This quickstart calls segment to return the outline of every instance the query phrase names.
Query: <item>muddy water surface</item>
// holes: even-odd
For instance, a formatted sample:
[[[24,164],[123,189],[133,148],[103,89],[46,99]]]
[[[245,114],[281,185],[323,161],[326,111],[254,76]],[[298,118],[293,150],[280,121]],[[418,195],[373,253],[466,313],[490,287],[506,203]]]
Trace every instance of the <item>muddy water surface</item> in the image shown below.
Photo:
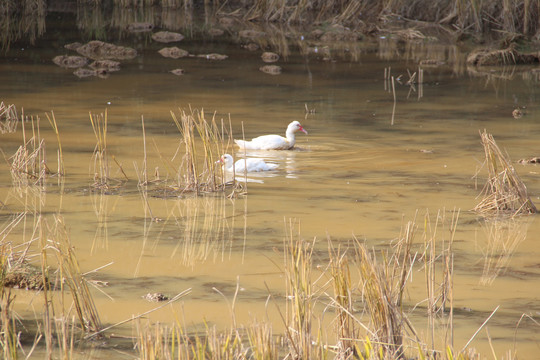
[[[5,161],[0,172],[2,216],[6,222],[14,213],[37,210],[50,225],[56,212],[63,216],[83,272],[107,265],[92,277],[109,285],[93,292],[103,324],[113,324],[156,307],[140,297],[149,292],[159,292],[172,296],[190,287],[192,291],[184,300],[146,316],[153,321],[170,322],[179,315],[189,327],[201,326],[203,320],[224,328],[232,322],[226,299],[231,301],[238,283],[240,288],[235,313],[238,324],[269,316],[278,331],[282,323],[273,306],[267,307],[267,293],[284,294],[282,242],[292,228],[303,238],[317,241],[316,264],[326,265],[327,237],[342,247],[355,237],[377,248],[388,248],[406,222],[416,219],[420,227],[415,241],[422,244],[422,227],[427,213],[434,222],[438,213],[445,217],[446,227],[439,229],[441,239],[449,240],[449,219],[460,210],[454,246],[455,348],[461,348],[497,306],[501,306],[487,327],[497,355],[516,347],[520,358],[534,358],[539,346],[538,327],[526,318],[515,332],[522,314],[538,316],[540,242],[537,215],[500,224],[487,223],[470,210],[476,205],[485,177],[479,131],[486,129],[514,161],[539,155],[540,114],[536,79],[523,69],[509,69],[504,82],[493,75],[480,75],[461,64],[465,55],[453,49],[418,47],[388,50],[388,43],[365,43],[353,55],[346,54],[329,61],[293,52],[279,62],[284,72],[276,77],[259,71],[261,51],[250,52],[234,44],[216,42],[205,44],[204,51],[226,53],[230,58],[220,61],[192,58],[173,60],[160,57],[158,44],[139,45],[139,56],[105,79],[93,78],[80,79],[53,64],[50,57],[66,52],[59,45],[55,52],[32,47],[11,49],[0,60],[0,100],[41,119],[41,136],[46,139],[49,167],[55,168],[57,143],[44,114],[54,110],[64,151],[66,175],[63,188],[51,177],[45,187],[15,188]],[[169,112],[191,107],[231,124],[234,137],[251,137],[271,133],[283,133],[289,121],[299,120],[310,134],[297,134],[297,147],[290,151],[255,151],[247,153],[279,164],[278,171],[249,177],[248,195],[231,200],[218,196],[149,197],[147,206],[137,187],[137,169],[143,165],[142,116],[145,121],[149,170],[167,176],[166,159],[173,159],[181,138]],[[108,110],[108,150],[122,166],[130,181],[107,193],[91,191],[95,140],[88,114]],[[409,54],[444,57],[446,64],[424,69],[424,85],[405,86],[410,73],[418,71],[417,62]],[[540,203],[539,169],[535,166],[515,165],[534,201]],[[40,297],[28,291],[17,291],[17,305],[24,316],[41,310]],[[0,148],[9,158],[23,141],[20,125],[16,133],[0,135]],[[413,276],[407,302],[414,305],[426,298],[422,273]],[[485,330],[471,344],[484,354],[490,352]],[[387,66],[397,79],[395,108],[390,83],[382,77]],[[421,334],[425,332],[424,309],[411,314]],[[15,243],[29,240],[31,235],[20,228],[9,236]],[[187,40],[184,48],[193,53],[204,49],[195,40]],[[524,107],[524,117],[515,120],[511,115],[515,107]],[[118,166],[111,162],[112,177],[123,180]],[[168,72],[179,66],[187,72],[180,78]],[[229,152],[239,158],[244,154],[230,148]],[[119,331],[131,332],[131,324]],[[315,111],[306,114],[305,106]]]

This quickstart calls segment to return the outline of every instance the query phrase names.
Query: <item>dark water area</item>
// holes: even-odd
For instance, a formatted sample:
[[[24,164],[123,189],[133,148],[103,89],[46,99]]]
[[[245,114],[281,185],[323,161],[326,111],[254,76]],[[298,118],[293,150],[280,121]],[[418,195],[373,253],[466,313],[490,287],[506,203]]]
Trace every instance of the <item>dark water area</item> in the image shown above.
[[[291,28],[280,34],[274,25],[242,24],[227,26],[215,19],[177,14],[169,19],[161,12],[143,14],[110,9],[110,14],[48,12],[44,32],[33,42],[25,38],[12,43],[0,55],[0,101],[15,105],[20,113],[40,119],[40,135],[46,140],[49,168],[56,168],[58,143],[44,113],[55,112],[67,171],[63,187],[53,178],[43,186],[16,187],[9,171],[9,160],[22,143],[21,123],[16,132],[0,134],[0,148],[8,160],[0,164],[0,216],[5,222],[19,212],[40,213],[50,222],[53,214],[62,213],[83,272],[108,265],[92,276],[109,284],[93,294],[103,323],[109,326],[156,307],[141,296],[158,291],[172,296],[190,287],[193,292],[180,302],[148,315],[149,321],[167,323],[179,312],[194,329],[205,321],[223,328],[231,325],[228,305],[214,287],[231,299],[239,282],[236,322],[248,324],[254,315],[270,317],[279,333],[283,328],[278,312],[266,306],[268,291],[283,295],[282,248],[290,220],[303,239],[316,239],[317,266],[328,260],[327,237],[344,247],[356,237],[375,249],[390,249],[406,222],[416,220],[418,230],[414,245],[421,250],[425,222],[445,224],[435,236],[440,243],[450,240],[449,221],[460,210],[454,242],[454,345],[458,349],[464,346],[495,308],[499,309],[471,344],[484,356],[491,353],[488,337],[494,340],[493,348],[501,357],[514,348],[520,359],[535,359],[538,352],[538,316],[540,244],[537,214],[498,221],[486,221],[473,210],[486,178],[479,132],[487,129],[512,160],[534,203],[540,200],[538,165],[520,165],[516,160],[539,156],[540,114],[537,67],[529,66],[478,68],[466,65],[467,48],[423,39],[412,41],[389,37],[367,38],[357,42],[335,41],[329,44],[308,39],[308,30]],[[189,108],[204,109],[205,116],[230,124],[234,138],[284,133],[288,123],[298,119],[310,134],[297,133],[295,150],[242,152],[230,146],[226,149],[238,160],[245,155],[279,164],[278,170],[249,176],[248,195],[232,200],[219,196],[142,197],[137,188],[137,176],[143,157],[141,116],[145,122],[149,169],[173,177],[169,167],[179,148],[180,135],[170,115]],[[78,55],[63,46],[75,41],[84,43],[96,39],[136,49],[135,58],[121,61],[120,69],[103,78],[95,76],[80,78],[52,62],[55,55]],[[108,150],[122,166],[129,180],[117,190],[108,193],[92,192],[95,139],[88,113],[108,113]],[[426,323],[424,274],[415,269],[406,301],[412,319],[421,338],[430,332]],[[24,318],[43,308],[33,291],[17,290],[16,307]],[[194,55],[225,54],[225,60],[210,60],[204,57],[164,58],[158,50],[175,45]],[[280,54],[281,75],[271,75],[261,71],[263,50]],[[151,35],[160,30],[179,31],[186,39],[168,44],[153,41]],[[157,24],[151,32],[131,33],[125,30],[130,22],[143,19]],[[28,241],[29,233],[19,227],[6,237],[15,244]],[[238,34],[250,25],[268,36],[251,40]],[[114,351],[100,350],[97,356],[124,358]],[[123,179],[118,167],[111,162],[112,178]],[[395,101],[390,77],[384,77],[387,68],[394,77]],[[208,35],[212,28],[224,29],[223,35]],[[183,68],[186,74],[176,77],[170,70]],[[130,334],[131,323],[116,331]],[[29,134],[32,122],[26,121],[24,130]],[[259,45],[254,51],[245,48],[251,43]],[[406,84],[415,72],[416,82]],[[519,108],[521,117],[511,115]],[[417,82],[422,70],[423,83]],[[430,65],[418,65],[428,59]]]

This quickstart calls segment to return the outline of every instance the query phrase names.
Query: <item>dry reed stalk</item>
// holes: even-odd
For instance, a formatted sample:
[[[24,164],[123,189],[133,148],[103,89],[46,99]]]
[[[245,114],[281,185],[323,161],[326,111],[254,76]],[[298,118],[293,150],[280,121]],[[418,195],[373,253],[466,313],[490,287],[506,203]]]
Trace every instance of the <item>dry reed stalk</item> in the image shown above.
[[[58,147],[58,164],[57,175],[61,176],[65,175],[65,171],[63,155],[60,137],[56,120],[53,112],[51,110],[51,116],[47,113],[46,115],[55,133],[57,139]]]
[[[76,331],[77,331],[75,320],[75,317],[68,318],[66,317],[60,317],[54,319],[57,349],[60,355],[64,359],[73,359],[74,344]]]
[[[10,289],[9,289],[4,286],[9,266],[9,259],[12,255],[12,250],[10,245],[3,241],[0,244],[0,345],[2,349],[3,359],[17,359],[18,349],[18,339],[16,323],[16,317],[13,311],[13,306],[15,298]]]
[[[59,268],[61,292],[65,291],[63,286],[67,285],[73,298],[73,302],[80,324],[84,331],[91,332],[98,332],[102,327],[97,309],[95,306],[92,295],[89,290],[87,281],[81,272],[78,261],[74,252],[65,223],[61,216],[55,216],[55,222],[54,227],[50,230],[52,238],[48,247],[53,250],[56,256]]]
[[[226,187],[226,183],[221,170],[216,166],[216,162],[224,152],[222,152],[232,144],[231,133],[227,134],[227,130],[222,119],[220,125],[215,119],[215,114],[210,121],[206,120],[203,110],[199,111],[190,108],[188,113],[180,108],[180,119],[171,111],[171,115],[181,134],[185,152],[182,161],[181,170],[178,176],[178,187],[183,191],[194,192],[198,195],[205,192],[210,192],[223,191]],[[195,140],[198,134],[199,141]]]
[[[108,124],[107,111],[103,114],[95,114],[89,113],[89,116],[96,139],[96,145],[93,153],[94,167],[94,183],[92,186],[96,188],[102,188],[106,189],[109,188],[109,160],[107,152],[107,126]]]
[[[446,330],[444,335],[445,339],[444,344],[453,348],[453,242],[457,228],[457,224],[459,216],[459,210],[454,210],[448,228],[450,235],[450,239],[445,241],[444,234],[448,221],[445,212],[438,211],[435,222],[432,226],[431,218],[427,212],[424,219],[424,251],[423,255],[427,294],[427,305],[428,321],[431,339],[431,348],[435,350],[435,340],[440,337],[435,335],[436,316],[440,319],[445,319],[444,315],[448,312],[448,317],[446,321]],[[441,235],[442,239],[438,240],[439,228],[442,228],[443,235]],[[440,264],[440,273],[438,270],[437,264]],[[436,246],[439,241],[441,246]]]
[[[249,358],[256,360],[279,360],[279,354],[276,341],[273,337],[273,332],[271,323],[265,322],[254,322],[249,326],[247,328],[247,336],[249,343]]]
[[[375,352],[385,358],[402,358],[404,354],[404,340],[406,328],[415,336],[417,335],[402,310],[402,300],[406,283],[409,277],[414,260],[411,251],[411,247],[414,235],[414,223],[409,222],[400,238],[394,246],[391,256],[387,251],[381,251],[382,264],[378,263],[374,251],[370,252],[355,238],[357,257],[357,262],[360,274],[360,285],[367,312],[371,319],[370,328],[374,334],[371,342],[375,348]]]
[[[361,352],[358,348],[356,339],[359,339],[359,332],[356,325],[357,321],[354,317],[353,294],[355,290],[352,285],[348,258],[345,251],[342,252],[340,248],[335,249],[330,239],[328,239],[328,247],[330,262],[329,266],[334,293],[333,304],[336,310],[336,327],[338,339],[337,352],[337,358],[342,359],[347,359],[357,356]]]
[[[174,358],[174,350],[171,349],[171,344],[173,349],[175,344],[169,342],[175,340],[173,337],[170,341],[171,333],[174,334],[173,330],[164,325],[157,323],[152,326],[148,323],[144,327],[137,321],[137,338],[136,348],[138,349],[139,359],[143,360],[166,359],[170,359]]]
[[[47,175],[51,173],[46,163],[46,159],[45,140],[40,137],[40,117],[31,117],[32,136],[26,141],[26,133],[24,125],[24,121],[22,121],[23,143],[11,158],[10,171],[13,181],[16,186],[39,185],[43,185]],[[24,113],[22,117],[24,120]]]
[[[537,213],[537,209],[527,193],[527,189],[525,185],[519,177],[510,160],[505,156],[497,145],[492,135],[487,133],[484,129],[484,132],[480,133],[485,155],[485,160],[484,164],[487,168],[488,174],[488,179],[481,194],[483,198],[476,206],[474,210],[484,215],[497,215],[508,214],[512,216],[523,214]]]
[[[313,355],[313,335],[312,322],[314,318],[314,294],[312,288],[312,279],[311,274],[314,243],[309,243],[294,235],[292,220],[288,225],[289,232],[284,241],[284,256],[286,285],[287,311],[286,325],[289,348],[289,355],[296,359],[304,358],[309,360]]]
[[[0,295],[0,345],[2,348],[3,359],[17,359],[18,355],[19,341],[16,324],[16,317],[13,308],[15,297],[10,290],[6,289],[1,284]]]

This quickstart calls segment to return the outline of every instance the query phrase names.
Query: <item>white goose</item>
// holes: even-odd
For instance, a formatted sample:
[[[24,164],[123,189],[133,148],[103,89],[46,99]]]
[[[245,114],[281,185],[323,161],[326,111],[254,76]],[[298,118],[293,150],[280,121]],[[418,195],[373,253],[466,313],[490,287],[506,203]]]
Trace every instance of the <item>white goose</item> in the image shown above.
[[[235,162],[230,154],[223,154],[218,162],[223,164],[225,171],[230,172],[234,172],[238,174],[244,173],[247,168],[247,172],[255,172],[275,170],[279,165],[271,163],[267,163],[262,159],[255,158],[251,158],[241,159]]]
[[[250,141],[238,140],[234,140],[238,146],[242,149],[259,150],[285,150],[292,149],[295,144],[295,132],[300,131],[304,132],[306,134],[308,133],[301,125],[298,121],[292,121],[288,126],[286,132],[286,138],[279,135],[265,135],[254,138]]]

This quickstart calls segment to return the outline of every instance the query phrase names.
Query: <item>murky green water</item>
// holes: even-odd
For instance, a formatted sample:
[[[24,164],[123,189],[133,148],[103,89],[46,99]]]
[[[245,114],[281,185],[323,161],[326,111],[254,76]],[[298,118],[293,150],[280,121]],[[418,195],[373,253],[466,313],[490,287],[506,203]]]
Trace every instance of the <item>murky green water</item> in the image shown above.
[[[479,133],[486,128],[514,161],[539,155],[538,142],[540,116],[536,77],[526,67],[505,69],[481,74],[464,66],[465,54],[452,47],[421,43],[398,46],[383,40],[343,45],[348,51],[336,51],[328,62],[315,55],[303,56],[291,45],[289,57],[278,62],[284,72],[275,76],[261,72],[261,50],[250,52],[225,36],[203,41],[188,38],[176,45],[194,54],[223,53],[230,57],[217,62],[200,58],[165,59],[156,52],[164,45],[151,41],[147,35],[123,35],[121,43],[138,49],[137,58],[123,62],[120,70],[105,78],[79,78],[52,63],[52,57],[70,52],[62,46],[73,39],[51,41],[56,31],[48,28],[46,37],[33,46],[16,44],[0,58],[0,100],[41,119],[40,131],[47,144],[47,163],[55,169],[57,142],[44,113],[53,111],[58,124],[65,161],[66,176],[63,188],[51,177],[44,188],[14,188],[7,163],[3,161],[0,182],[1,217],[6,223],[12,215],[24,211],[39,212],[50,225],[56,212],[63,216],[83,272],[109,265],[91,277],[108,282],[108,286],[93,292],[103,323],[113,324],[156,307],[140,297],[149,292],[160,292],[172,296],[190,287],[193,292],[178,303],[148,315],[151,321],[168,322],[181,313],[186,324],[200,325],[204,320],[223,327],[231,325],[227,303],[214,287],[231,300],[238,282],[241,288],[235,308],[238,324],[269,315],[279,329],[281,321],[274,309],[267,309],[268,288],[277,294],[283,294],[282,249],[290,221],[305,239],[318,239],[317,262],[324,265],[328,236],[341,245],[356,237],[377,248],[387,248],[405,223],[416,218],[420,228],[416,241],[420,244],[425,213],[434,221],[439,211],[450,219],[453,211],[460,210],[454,245],[455,348],[463,347],[495,307],[501,306],[487,326],[497,355],[516,348],[519,358],[534,358],[538,350],[538,325],[525,318],[515,330],[522,314],[538,317],[540,247],[538,243],[539,224],[536,215],[505,224],[511,228],[506,232],[487,225],[471,210],[478,203],[486,172],[479,170],[484,159]],[[166,159],[173,159],[181,138],[169,112],[187,108],[204,109],[207,117],[230,121],[234,137],[248,137],[283,132],[290,121],[299,119],[310,135],[298,134],[296,150],[248,153],[280,164],[277,171],[252,177],[247,195],[231,200],[219,196],[170,198],[150,197],[147,205],[137,188],[137,172],[143,161],[141,117],[144,117],[148,151],[148,168],[167,175]],[[93,180],[93,153],[96,142],[88,114],[108,111],[108,149],[130,180],[110,194],[89,191]],[[540,200],[539,168],[515,164],[534,201]],[[444,59],[445,65],[423,68],[424,83],[411,86],[405,84],[421,59]],[[0,135],[0,147],[8,160],[22,142],[21,125],[15,133]],[[17,291],[17,307],[25,315],[29,306],[39,313],[41,304],[34,292]],[[407,301],[412,305],[426,298],[422,273],[416,274]],[[471,344],[483,354],[490,353],[485,329]],[[383,71],[389,67],[396,78],[396,105]],[[16,243],[31,239],[20,227],[8,237]],[[424,309],[411,314],[422,334]],[[111,177],[123,179],[118,166],[111,161]],[[524,117],[514,120],[512,110],[523,107]],[[168,71],[181,67],[187,73],[178,77]],[[448,229],[440,229],[441,237],[449,239]],[[306,115],[305,104],[314,111]],[[151,222],[151,215],[163,221]],[[30,123],[24,125],[28,137]]]

